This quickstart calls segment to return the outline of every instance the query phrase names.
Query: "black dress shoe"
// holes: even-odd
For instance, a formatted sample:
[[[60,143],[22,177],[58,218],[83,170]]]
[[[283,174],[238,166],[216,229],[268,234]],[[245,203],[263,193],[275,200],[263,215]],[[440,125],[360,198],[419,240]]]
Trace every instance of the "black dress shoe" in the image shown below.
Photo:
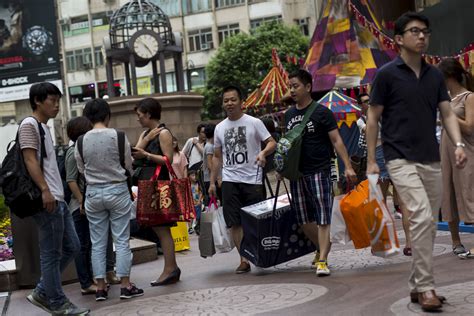
[[[168,285],[176,283],[180,280],[181,271],[178,266],[168,277],[167,277],[162,281],[158,281],[158,279],[154,281],[150,282],[151,286],[161,286]]]

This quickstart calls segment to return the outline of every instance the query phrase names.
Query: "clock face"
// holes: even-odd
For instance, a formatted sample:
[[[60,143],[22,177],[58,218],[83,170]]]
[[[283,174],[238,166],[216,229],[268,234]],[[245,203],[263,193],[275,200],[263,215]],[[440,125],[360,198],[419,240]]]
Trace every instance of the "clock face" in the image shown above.
[[[23,41],[24,46],[33,54],[38,56],[42,54],[47,51],[52,44],[52,39],[49,32],[43,27],[39,26],[34,26],[27,30],[24,36]]]
[[[149,34],[142,34],[137,37],[133,43],[133,49],[136,55],[141,58],[146,59],[150,59],[156,55],[159,49],[159,44],[157,39],[153,36]]]

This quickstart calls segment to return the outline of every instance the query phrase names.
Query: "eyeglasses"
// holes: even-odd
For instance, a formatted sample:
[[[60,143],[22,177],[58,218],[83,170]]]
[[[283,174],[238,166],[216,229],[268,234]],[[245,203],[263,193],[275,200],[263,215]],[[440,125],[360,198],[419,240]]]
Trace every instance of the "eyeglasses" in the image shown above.
[[[361,104],[369,104],[370,100],[368,99],[366,100],[361,100]]]
[[[403,31],[403,34],[409,31],[412,35],[417,36],[419,36],[421,32],[424,36],[428,37],[431,35],[432,31],[432,30],[428,28],[422,29],[421,29],[417,27],[413,27]]]

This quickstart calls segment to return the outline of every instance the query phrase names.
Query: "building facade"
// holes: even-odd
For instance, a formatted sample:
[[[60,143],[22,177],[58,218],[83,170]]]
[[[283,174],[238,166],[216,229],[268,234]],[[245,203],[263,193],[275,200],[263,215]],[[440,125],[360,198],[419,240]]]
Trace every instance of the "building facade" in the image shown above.
[[[205,67],[225,39],[241,32],[249,32],[266,21],[276,20],[289,25],[297,25],[305,35],[310,36],[314,30],[321,7],[322,0],[271,0],[267,1],[257,0],[149,0],[157,5],[169,16],[173,31],[181,34],[184,49],[183,66],[185,73],[185,88],[194,90],[204,86],[206,78]],[[65,94],[72,116],[80,115],[84,103],[93,98],[104,97],[107,93],[106,73],[104,62],[103,38],[108,35],[108,22],[113,12],[125,4],[127,0],[57,0],[60,29],[61,51],[64,73]],[[151,65],[137,69],[138,93],[144,95],[153,93],[153,82]],[[114,70],[115,81],[114,86],[117,95],[124,95],[126,90],[123,65],[115,65]],[[167,80],[167,92],[177,91],[174,73],[165,73]],[[166,69],[173,69],[172,60],[167,60]]]

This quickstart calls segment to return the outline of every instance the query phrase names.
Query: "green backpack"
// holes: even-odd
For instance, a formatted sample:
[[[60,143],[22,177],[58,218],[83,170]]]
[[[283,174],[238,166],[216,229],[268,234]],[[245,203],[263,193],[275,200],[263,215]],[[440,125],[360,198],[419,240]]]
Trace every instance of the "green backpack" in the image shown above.
[[[301,123],[289,131],[279,140],[274,157],[275,168],[278,173],[289,180],[296,180],[302,177],[302,175],[299,170],[301,149],[302,141],[306,125],[317,106],[316,102],[313,101],[307,110]]]

